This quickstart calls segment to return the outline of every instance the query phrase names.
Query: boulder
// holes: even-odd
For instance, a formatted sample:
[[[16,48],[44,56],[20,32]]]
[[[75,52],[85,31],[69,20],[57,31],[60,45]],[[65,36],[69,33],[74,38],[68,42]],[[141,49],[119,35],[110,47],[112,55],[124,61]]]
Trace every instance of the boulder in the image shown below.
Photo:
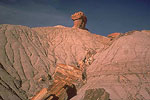
[[[82,100],[111,100],[109,98],[109,94],[102,88],[99,88],[95,89],[90,89],[86,90],[84,97],[84,99]]]

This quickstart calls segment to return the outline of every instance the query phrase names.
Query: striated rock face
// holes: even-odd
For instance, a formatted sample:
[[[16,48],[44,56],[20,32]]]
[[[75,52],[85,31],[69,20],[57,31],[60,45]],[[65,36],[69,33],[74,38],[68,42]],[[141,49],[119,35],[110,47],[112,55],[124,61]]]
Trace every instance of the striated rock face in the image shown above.
[[[6,71],[5,67],[1,64],[0,65],[0,96],[1,96],[0,98],[3,100],[27,100],[27,96],[23,90],[21,89],[20,89],[22,81],[21,83],[21,80],[18,80],[13,77]],[[12,67],[11,65],[10,67]]]
[[[79,11],[81,12],[74,13],[71,17],[71,18],[74,22],[74,24],[73,28],[78,28],[85,29],[86,23],[87,23],[87,19],[83,12]]]
[[[45,48],[42,46],[37,33],[29,28],[29,27],[22,26],[8,25],[0,25],[0,62],[3,67],[4,71],[6,71],[7,72],[9,76],[2,78],[1,79],[0,84],[3,88],[7,88],[8,87],[2,83],[6,80],[9,81],[6,77],[13,77],[10,81],[13,83],[9,84],[6,82],[6,84],[8,84],[10,88],[14,85],[15,88],[11,88],[13,89],[8,92],[12,92],[13,90],[13,94],[18,94],[17,90],[18,91],[23,89],[28,97],[28,98],[32,97],[35,93],[41,89],[41,88],[49,86],[51,84],[50,81],[51,81],[48,77],[51,75],[50,70],[50,62],[46,54],[46,48]],[[5,95],[6,94],[1,94],[2,99],[3,98],[8,98],[4,100],[12,100]],[[44,82],[39,82],[37,81],[41,78],[45,78]],[[4,73],[0,73],[0,74],[1,77],[6,74]],[[15,85],[16,83],[20,85]],[[1,91],[2,89],[2,88],[0,89]]]

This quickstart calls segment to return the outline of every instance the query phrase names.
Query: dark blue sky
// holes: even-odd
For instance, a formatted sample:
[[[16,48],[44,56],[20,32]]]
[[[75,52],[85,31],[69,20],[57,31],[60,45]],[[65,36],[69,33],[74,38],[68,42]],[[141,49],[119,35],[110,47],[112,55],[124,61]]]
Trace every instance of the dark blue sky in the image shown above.
[[[125,32],[133,30],[144,30],[142,29],[150,30],[150,0],[0,0],[0,24],[14,24],[25,25],[31,27],[44,26],[48,26],[63,25],[69,27],[73,26],[73,22],[70,18],[70,15],[78,11],[83,11],[87,17],[88,18],[87,27],[90,31],[97,34],[106,35],[115,32]]]

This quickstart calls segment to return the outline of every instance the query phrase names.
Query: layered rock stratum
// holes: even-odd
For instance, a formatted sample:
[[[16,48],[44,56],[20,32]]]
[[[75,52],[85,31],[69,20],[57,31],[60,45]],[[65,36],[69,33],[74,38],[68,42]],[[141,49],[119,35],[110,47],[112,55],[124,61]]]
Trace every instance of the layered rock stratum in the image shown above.
[[[132,31],[125,33],[118,33],[112,34],[107,37],[90,33],[89,31],[78,28],[71,28],[62,26],[29,28],[29,27],[18,25],[11,25],[5,24],[0,26],[0,99],[5,100],[149,100],[150,98],[150,31],[148,30],[136,31]]]

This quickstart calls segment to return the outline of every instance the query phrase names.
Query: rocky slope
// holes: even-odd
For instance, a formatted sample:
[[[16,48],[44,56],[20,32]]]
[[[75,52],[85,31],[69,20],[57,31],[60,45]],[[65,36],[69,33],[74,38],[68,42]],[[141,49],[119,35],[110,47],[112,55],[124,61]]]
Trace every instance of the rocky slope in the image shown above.
[[[52,83],[54,79],[53,79],[52,75],[54,74],[57,64],[62,64],[75,66],[76,67],[83,66],[83,59],[85,63],[89,63],[93,61],[88,61],[89,57],[95,55],[96,53],[97,52],[107,48],[109,44],[110,39],[106,37],[100,36],[95,34],[91,34],[91,33],[85,30],[70,28],[68,28],[60,26],[53,27],[31,28],[23,26],[9,25],[1,25],[0,28],[0,38],[1,36],[0,43],[0,62],[6,72],[8,72],[10,76],[14,78],[15,79],[11,82],[16,86],[20,85],[18,86],[20,87],[15,87],[16,91],[20,90],[25,91],[24,100],[27,96],[29,99],[32,97],[39,91],[43,88],[48,88]],[[6,99],[4,98],[12,99],[13,97],[17,100],[14,96],[17,92],[8,92],[4,94],[2,92],[1,97],[1,98]],[[5,80],[5,78],[1,78],[1,86],[6,88],[5,84],[6,86],[7,84],[10,88],[12,86],[3,80]],[[88,58],[88,56],[86,57],[87,54],[90,54]],[[18,83],[14,82],[12,82],[16,80]],[[19,98],[24,99],[18,95]],[[81,69],[83,73],[83,68],[81,68]],[[10,97],[8,96],[6,95],[10,95]]]
[[[94,57],[95,61],[87,68],[87,83],[78,91],[78,95],[71,100],[83,100],[85,94],[84,93],[89,89],[93,89],[104,88],[110,95],[111,100],[149,100],[150,98],[150,78],[149,80],[150,74],[150,31],[132,31],[125,34],[114,41],[110,47],[105,50],[101,52],[98,52]]]
[[[104,100],[146,100],[150,99],[149,77],[150,75],[150,31],[133,31],[123,34],[115,33],[114,35],[112,34],[107,37],[102,36],[90,33],[86,30],[75,28],[71,28],[62,26],[48,27],[44,27],[30,28],[25,26],[15,25],[0,25],[0,93],[0,99],[9,100],[28,100],[26,99],[38,100],[99,100],[97,99]]]

